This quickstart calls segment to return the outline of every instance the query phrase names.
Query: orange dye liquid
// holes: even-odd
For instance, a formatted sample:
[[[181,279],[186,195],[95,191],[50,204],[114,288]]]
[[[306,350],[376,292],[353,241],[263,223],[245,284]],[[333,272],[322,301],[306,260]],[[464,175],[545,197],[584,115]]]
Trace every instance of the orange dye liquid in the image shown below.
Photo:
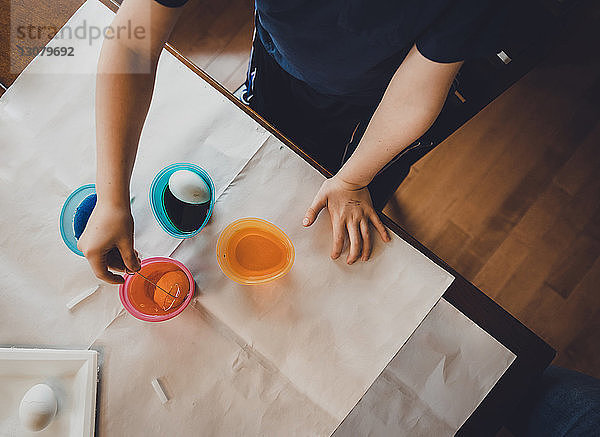
[[[241,276],[259,276],[276,274],[284,268],[288,259],[288,251],[285,245],[278,237],[267,230],[256,227],[248,227],[235,232],[230,238],[227,247],[226,253],[231,269]]]
[[[162,306],[154,300],[155,296],[156,287],[137,274],[129,281],[128,293],[129,299],[134,307],[144,314],[153,315],[162,315],[170,313],[177,309],[179,305],[174,305],[169,310],[165,311]],[[180,272],[185,279],[185,283],[181,285],[182,296],[186,296],[189,291],[189,282],[185,273],[174,264],[166,262],[158,262],[146,265],[139,272],[145,276],[156,285],[167,272]]]

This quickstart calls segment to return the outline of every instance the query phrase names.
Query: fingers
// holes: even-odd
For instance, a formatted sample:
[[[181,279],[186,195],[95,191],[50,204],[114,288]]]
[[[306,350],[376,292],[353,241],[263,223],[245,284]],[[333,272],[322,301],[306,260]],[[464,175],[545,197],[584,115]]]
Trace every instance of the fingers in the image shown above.
[[[332,222],[332,232],[333,236],[331,258],[335,260],[340,256],[344,248],[344,243],[347,233],[349,240],[349,248],[346,260],[347,264],[354,264],[360,257],[364,262],[370,258],[373,246],[373,241],[370,232],[370,221],[384,242],[391,241],[389,234],[378,215],[373,209],[369,192],[366,188],[347,187],[337,183],[335,177],[325,181],[307,211],[302,223],[306,227],[314,223],[322,209],[327,208]]]
[[[347,229],[349,237],[350,242],[349,253],[346,261],[349,264],[353,264],[359,257],[361,252],[362,246],[362,241],[358,222],[347,222]]]
[[[124,264],[126,268],[130,271],[138,271],[140,268],[140,263],[138,257],[134,248],[133,247],[133,239],[125,239],[127,240],[122,240],[116,245],[119,251]]]
[[[340,255],[342,251],[344,243],[346,230],[345,230],[344,223],[339,220],[332,220],[333,230],[333,240],[331,256],[332,259],[337,259]]]
[[[322,209],[326,207],[327,202],[326,201],[326,197],[321,195],[320,193],[317,193],[311,205],[308,209],[303,220],[303,226],[310,226],[316,219],[319,213]]]
[[[373,211],[369,217],[374,226],[379,234],[381,238],[384,242],[387,242],[392,241],[391,240],[387,231],[387,230],[380,219],[376,212]]]
[[[122,272],[126,272],[127,269],[119,251],[116,247],[112,248],[106,255],[106,259],[107,267],[111,270]]]
[[[363,219],[360,223],[360,230],[362,238],[363,243],[362,256],[361,261],[366,261],[370,258],[371,250],[372,246],[370,233],[369,224],[367,220]]]
[[[107,266],[105,254],[93,252],[94,253],[85,253],[86,257],[95,275],[100,279],[106,282],[113,284],[120,284],[124,282],[124,279],[120,276],[109,271]]]

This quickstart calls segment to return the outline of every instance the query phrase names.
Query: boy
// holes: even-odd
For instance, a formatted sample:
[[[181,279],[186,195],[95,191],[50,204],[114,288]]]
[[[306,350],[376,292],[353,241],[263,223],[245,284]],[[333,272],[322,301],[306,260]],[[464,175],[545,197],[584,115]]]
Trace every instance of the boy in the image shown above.
[[[327,208],[332,222],[333,238],[331,257],[335,259],[341,255],[345,240],[350,241],[346,263],[369,259],[372,244],[370,232],[371,224],[385,242],[390,239],[376,212],[384,206],[408,171],[411,164],[425,152],[415,141],[423,135],[438,116],[455,76],[466,58],[493,53],[498,5],[490,0],[333,0],[324,2],[309,0],[256,0],[256,31],[251,64],[248,74],[246,98],[249,105],[335,175],[324,182],[302,220],[303,226],[310,226],[322,209]],[[139,262],[133,246],[133,224],[129,204],[129,184],[140,134],[151,99],[158,58],[187,0],[125,0],[114,20],[113,28],[128,24],[149,29],[150,42],[124,38],[105,39],[98,67],[96,106],[97,142],[97,204],[79,244],[96,275],[107,282],[120,283],[124,278],[108,270],[139,270]]]

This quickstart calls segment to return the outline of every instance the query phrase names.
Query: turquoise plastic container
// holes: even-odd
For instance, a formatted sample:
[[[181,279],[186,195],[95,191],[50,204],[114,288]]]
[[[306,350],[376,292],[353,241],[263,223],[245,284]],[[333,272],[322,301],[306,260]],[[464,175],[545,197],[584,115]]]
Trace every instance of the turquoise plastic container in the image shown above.
[[[214,184],[209,174],[203,168],[191,163],[176,163],[168,166],[161,170],[155,177],[151,185],[149,196],[152,211],[156,219],[165,232],[175,238],[182,239],[191,238],[200,232],[206,225],[211,217],[215,201],[215,189]],[[210,189],[210,204],[204,221],[199,228],[191,232],[181,232],[172,222],[165,211],[163,199],[165,191],[167,187],[170,176],[178,170],[187,170],[192,171],[199,175],[206,182]]]
[[[64,242],[71,251],[80,256],[84,256],[82,252],[76,247],[78,241],[75,237],[74,224],[74,216],[77,208],[86,197],[95,193],[95,184],[87,184],[78,188],[68,196],[62,208],[59,221],[60,234]]]

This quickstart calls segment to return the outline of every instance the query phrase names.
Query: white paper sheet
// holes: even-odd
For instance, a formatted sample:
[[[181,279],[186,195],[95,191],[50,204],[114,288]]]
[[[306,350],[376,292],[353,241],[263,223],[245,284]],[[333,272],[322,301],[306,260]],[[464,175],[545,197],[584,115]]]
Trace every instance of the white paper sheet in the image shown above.
[[[244,436],[291,436],[328,435],[338,422],[313,404],[276,369],[267,365],[252,349],[241,346],[222,329],[219,322],[194,309],[187,309],[181,315],[169,322],[155,324],[141,323],[127,314],[122,314],[106,329],[93,346],[101,351],[104,357],[101,380],[101,402],[98,419],[100,436]],[[170,399],[163,405],[154,392],[151,382],[153,378],[159,378]]]
[[[4,315],[0,320],[0,344],[48,344],[89,346],[97,335],[122,310],[115,286],[105,285],[69,313],[65,305],[70,299],[98,283],[84,259],[70,252],[60,238],[58,223],[61,208],[68,195],[80,185],[94,181],[95,169],[94,74],[76,73],[95,70],[102,40],[97,40],[89,47],[87,40],[62,39],[59,44],[73,47],[80,68],[74,74],[70,69],[72,57],[37,57],[0,99],[0,201],[2,212],[0,216],[0,285]],[[219,195],[269,135],[265,130],[171,55],[164,51],[160,61],[154,95],[140,144],[139,155],[132,179],[133,211],[136,227],[136,247],[143,257],[170,254],[180,241],[169,237],[157,224],[150,210],[148,192],[153,177],[163,167],[173,162],[185,161],[199,164],[211,174]],[[101,27],[108,25],[114,16],[113,12],[97,1],[89,1],[67,22],[72,29],[84,22]]]
[[[314,402],[338,420],[342,420],[408,338],[451,283],[453,277],[396,235],[388,245],[376,238],[370,261],[347,265],[344,256],[333,262],[329,257],[331,242],[331,224],[326,210],[309,229],[300,225],[305,212],[325,178],[275,138],[271,138],[260,149],[220,198],[215,206],[213,221],[198,237],[182,243],[173,254],[192,271],[200,292],[198,302],[262,354]],[[216,261],[215,250],[218,235],[226,225],[241,217],[259,217],[271,221],[287,233],[296,249],[295,265],[287,276],[270,284],[259,286],[244,286],[233,282],[220,271]]]
[[[515,355],[495,340],[445,300],[441,299],[336,431],[333,436],[340,437],[361,435],[382,436],[451,436],[460,428],[515,359]]]
[[[101,382],[100,435],[153,435],[254,436],[326,436],[332,434],[337,437],[356,436],[449,436],[456,432],[514,360],[515,356],[442,298],[336,431],[339,421],[320,408],[261,354],[238,337],[228,327],[208,313],[196,302],[197,308],[191,308],[169,323],[153,324],[142,323],[123,313],[103,333],[92,347],[102,352],[104,360]],[[170,399],[165,405],[153,394],[152,378],[160,378]]]

